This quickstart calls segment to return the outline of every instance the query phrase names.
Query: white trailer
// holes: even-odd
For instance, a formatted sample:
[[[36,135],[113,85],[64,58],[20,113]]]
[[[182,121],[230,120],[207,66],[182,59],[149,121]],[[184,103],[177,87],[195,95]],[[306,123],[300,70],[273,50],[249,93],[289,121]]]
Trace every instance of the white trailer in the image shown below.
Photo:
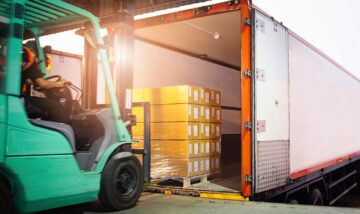
[[[220,197],[218,193],[231,193],[239,196],[234,198],[268,201],[319,204],[333,204],[342,196],[358,185],[360,164],[360,134],[357,130],[357,122],[360,117],[360,80],[319,50],[300,37],[269,15],[252,5],[250,0],[228,1],[228,2],[137,20],[135,26],[133,88],[142,88],[189,84],[218,89],[222,94],[222,133],[222,177],[208,184],[195,186],[182,192],[187,195],[191,190],[196,195],[211,197]],[[148,187],[149,191],[166,191],[181,194],[182,190],[168,185],[157,185]],[[98,93],[105,95],[105,91]]]

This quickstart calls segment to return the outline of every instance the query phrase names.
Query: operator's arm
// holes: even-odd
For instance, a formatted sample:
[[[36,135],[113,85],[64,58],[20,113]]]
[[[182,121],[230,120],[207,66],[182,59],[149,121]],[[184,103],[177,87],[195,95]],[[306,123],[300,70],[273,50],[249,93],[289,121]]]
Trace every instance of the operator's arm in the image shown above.
[[[61,88],[65,86],[66,86],[67,82],[66,80],[61,80],[56,82],[52,81],[49,81],[42,78],[38,78],[35,80],[35,84],[39,87],[44,90],[47,90],[55,88]]]
[[[55,88],[60,88],[64,87],[68,83],[66,80],[54,81],[49,81],[44,79],[42,74],[40,70],[38,68],[36,64],[33,64],[29,69],[24,72],[22,72],[22,78],[26,79],[24,80],[30,79],[33,85],[34,84],[43,90],[47,90]]]

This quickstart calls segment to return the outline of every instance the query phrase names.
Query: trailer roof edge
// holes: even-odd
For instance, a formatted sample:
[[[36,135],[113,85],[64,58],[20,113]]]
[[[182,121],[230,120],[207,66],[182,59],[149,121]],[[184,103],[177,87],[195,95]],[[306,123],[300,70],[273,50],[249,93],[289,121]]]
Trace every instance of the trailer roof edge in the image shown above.
[[[351,72],[335,60],[315,46],[289,28],[285,26],[288,30],[289,34],[301,42],[314,51],[337,67],[345,73],[351,77],[355,80],[360,83],[360,78],[355,75],[355,74]],[[254,9],[260,12],[266,16],[270,18],[274,18],[272,16],[257,6],[253,4],[252,7]],[[275,20],[276,21],[278,22],[279,21]],[[283,23],[279,22],[280,23],[282,24]]]

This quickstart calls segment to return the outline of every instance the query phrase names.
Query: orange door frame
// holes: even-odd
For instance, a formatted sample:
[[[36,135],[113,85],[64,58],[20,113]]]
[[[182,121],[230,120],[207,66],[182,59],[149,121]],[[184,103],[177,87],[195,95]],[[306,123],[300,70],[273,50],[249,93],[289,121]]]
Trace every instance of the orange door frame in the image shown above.
[[[135,21],[135,29],[149,27],[173,22],[186,20],[216,14],[237,10],[241,10],[241,35],[241,80],[240,78],[241,86],[241,116],[240,120],[242,121],[241,126],[241,184],[243,196],[248,197],[252,196],[252,138],[251,123],[252,119],[251,78],[248,73],[251,71],[251,26],[244,20],[251,20],[251,0],[240,0],[240,2],[232,1],[217,4],[206,7],[187,10],[148,18]]]
[[[251,39],[252,35],[251,30],[251,24],[249,25],[248,21],[251,21],[251,1],[247,0],[241,0],[241,67],[241,135],[241,182],[242,192],[245,197],[250,197],[252,194],[252,138],[252,129],[255,124],[251,124],[252,118],[251,78],[248,74],[252,72],[251,65],[251,60],[252,58],[251,53],[252,46]]]

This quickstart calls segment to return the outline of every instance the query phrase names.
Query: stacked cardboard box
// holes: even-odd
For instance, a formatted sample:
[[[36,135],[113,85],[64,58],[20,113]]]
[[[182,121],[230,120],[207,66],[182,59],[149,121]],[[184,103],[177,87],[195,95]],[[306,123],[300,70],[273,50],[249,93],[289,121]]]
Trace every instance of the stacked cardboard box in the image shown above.
[[[150,128],[151,144],[151,176],[155,178],[158,177],[188,177],[219,172],[220,170],[221,138],[221,121],[220,92],[215,90],[194,86],[182,85],[184,86],[173,86],[160,88],[144,89],[137,89],[133,90],[133,102],[150,102],[150,120],[151,124]],[[144,109],[141,107],[133,107],[133,113],[137,118],[137,125],[133,127],[133,138],[140,141],[136,144],[133,144],[133,148],[143,148],[144,124]]]

